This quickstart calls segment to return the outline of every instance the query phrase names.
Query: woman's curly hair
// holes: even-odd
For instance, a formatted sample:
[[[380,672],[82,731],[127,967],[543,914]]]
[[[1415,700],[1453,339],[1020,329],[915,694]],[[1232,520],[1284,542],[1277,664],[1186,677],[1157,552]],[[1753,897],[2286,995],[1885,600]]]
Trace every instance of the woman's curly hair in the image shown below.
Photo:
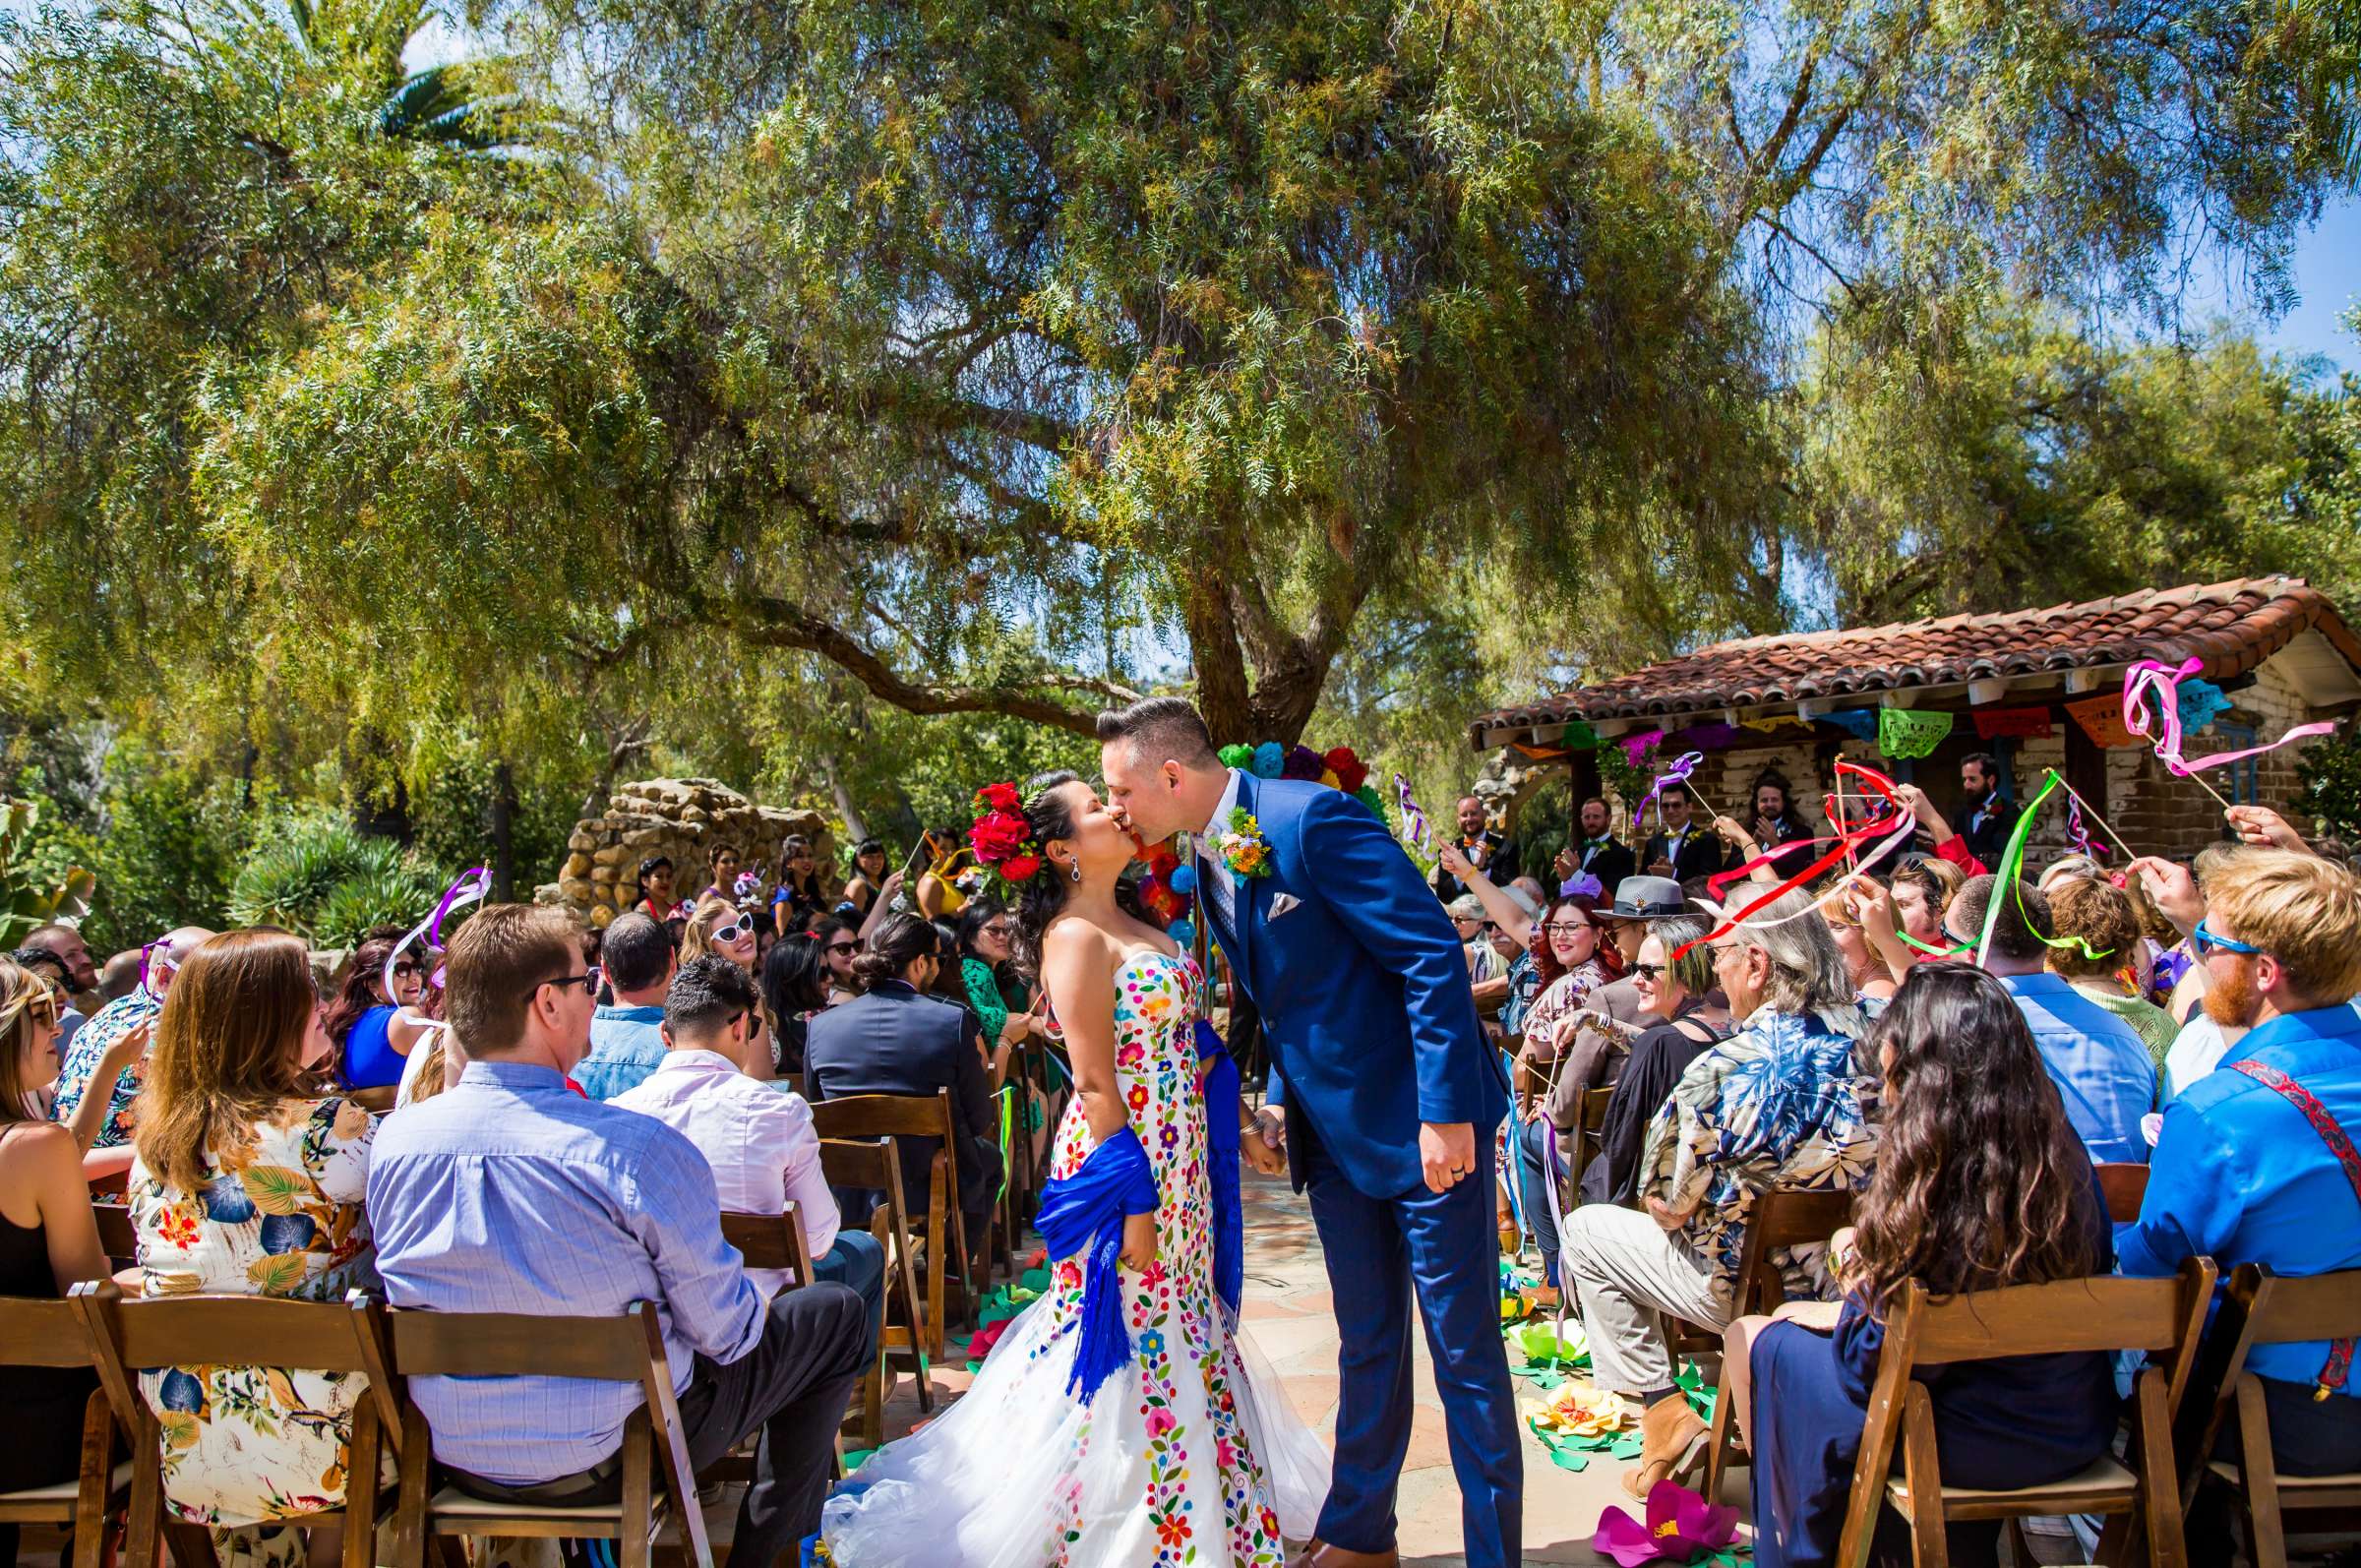
[[[1938,961],[1913,968],[1865,1042],[1873,1053],[1890,1049],[1875,1173],[1856,1205],[1858,1270],[1850,1281],[1873,1310],[1882,1312],[1905,1282],[1916,1278],[1935,1297],[2084,1276],[2092,1268],[2089,1206],[2095,1203],[2089,1159],[2059,1101],[2023,1015],[1999,981],[1971,965]]]

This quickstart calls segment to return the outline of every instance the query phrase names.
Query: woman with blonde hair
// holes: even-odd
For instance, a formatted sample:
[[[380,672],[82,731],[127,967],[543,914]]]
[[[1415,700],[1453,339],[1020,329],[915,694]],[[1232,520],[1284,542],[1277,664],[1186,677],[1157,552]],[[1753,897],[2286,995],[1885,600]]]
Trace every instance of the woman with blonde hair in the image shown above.
[[[757,943],[754,922],[727,898],[709,895],[700,900],[684,927],[680,957],[683,966],[698,957],[712,955],[727,957],[752,973],[756,967]]]
[[[145,1295],[252,1294],[331,1302],[377,1282],[364,1197],[374,1120],[362,1108],[327,1090],[317,1072],[332,1052],[304,942],[284,931],[254,929],[213,935],[184,960],[158,1019],[128,1190]],[[363,1376],[291,1368],[209,1365],[153,1368],[140,1372],[140,1387],[162,1427],[164,1498],[173,1518],[231,1529],[340,1505],[345,1483],[343,1458]],[[327,1527],[314,1527],[314,1555],[324,1548]]]
[[[57,1072],[58,1006],[45,982],[11,961],[0,959],[0,1296],[62,1298],[76,1284],[104,1278],[109,1270],[98,1239],[74,1131],[44,1118],[39,1094]],[[10,1415],[11,1440],[0,1446],[0,1493],[70,1480],[78,1470],[84,1408],[96,1382],[91,1369],[0,1366],[0,1407]],[[15,1562],[17,1527],[0,1524],[0,1565]],[[89,1097],[103,1107],[106,1096]]]

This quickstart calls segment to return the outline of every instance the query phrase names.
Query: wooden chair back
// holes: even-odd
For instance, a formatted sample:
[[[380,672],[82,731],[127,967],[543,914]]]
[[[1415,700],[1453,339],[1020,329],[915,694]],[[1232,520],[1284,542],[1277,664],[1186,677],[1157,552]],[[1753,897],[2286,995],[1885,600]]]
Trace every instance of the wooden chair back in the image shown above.
[[[761,1215],[724,1210],[719,1217],[724,1240],[741,1251],[744,1268],[786,1272],[789,1277],[788,1289],[799,1288],[813,1282],[813,1261],[799,1204],[788,1199],[779,1215]]]
[[[645,1402],[625,1429],[621,1506],[615,1527],[626,1564],[647,1564],[653,1535],[667,1511],[678,1521],[693,1568],[712,1568],[711,1548],[695,1491],[696,1485],[654,1302],[639,1301],[614,1316],[554,1317],[545,1315],[396,1310],[384,1314],[394,1368],[403,1378],[430,1375],[468,1377],[546,1376],[638,1383]],[[444,1499],[429,1500],[427,1477],[431,1467],[430,1432],[414,1402],[403,1411],[402,1539],[419,1543],[432,1535],[527,1535],[600,1538],[606,1527],[579,1508],[504,1506],[493,1515],[455,1509],[451,1520],[439,1518]],[[668,1511],[658,1509],[653,1478],[660,1477]]]
[[[2149,1177],[2149,1167],[2144,1163],[2132,1162],[2096,1163],[2094,1170],[2110,1220],[2113,1224],[2127,1224],[2138,1220]]]
[[[76,1286],[72,1300],[82,1313],[99,1380],[117,1425],[129,1433],[133,1471],[124,1561],[151,1562],[162,1518],[160,1423],[138,1389],[139,1369],[194,1365],[262,1365],[313,1371],[367,1374],[367,1391],[352,1413],[345,1501],[343,1506],[342,1568],[373,1568],[379,1504],[376,1482],[385,1435],[400,1428],[398,1396],[385,1365],[379,1304],[358,1291],[342,1302],[307,1301],[265,1297],[206,1295],[128,1298],[109,1282]],[[256,1361],[257,1351],[266,1346],[270,1360]]]
[[[924,1216],[908,1215],[913,1231],[927,1239],[929,1297],[936,1341],[931,1353],[941,1358],[940,1327],[946,1303],[945,1287],[953,1270],[964,1284],[968,1277],[971,1259],[952,1140],[955,1127],[950,1092],[946,1087],[930,1096],[853,1095],[813,1104],[815,1129],[822,1140],[874,1140],[929,1139],[933,1144]]]
[[[2169,1281],[2100,1277],[2004,1289],[1934,1301],[1914,1280],[1892,1302],[1837,1559],[1842,1568],[1864,1568],[1879,1511],[1888,1495],[1897,1442],[1903,1443],[1904,1478],[1895,1494],[1906,1505],[1919,1561],[1940,1560],[1946,1518],[1992,1519],[2089,1512],[2142,1515],[2155,1564],[2178,1568],[2186,1562],[2171,1439],[2171,1417],[2187,1385],[2216,1274],[2210,1259],[2191,1258]],[[2054,1485],[1946,1497],[1940,1478],[1931,1399],[1909,1373],[1914,1366],[2031,1356],[2147,1351],[2163,1361],[2140,1372],[2135,1391],[2132,1454],[2140,1463],[2137,1476],[2103,1458],[2089,1474]]]
[[[2286,1550],[2281,1513],[2284,1492],[2304,1509],[2361,1509],[2361,1473],[2285,1479],[2278,1476],[2261,1381],[2245,1367],[2254,1346],[2361,1337],[2361,1269],[2305,1277],[2279,1277],[2266,1265],[2249,1263],[2234,1269],[2196,1378],[2204,1408],[2184,1416],[2182,1453],[2181,1497],[2186,1507],[2210,1475],[2236,1490],[2247,1518],[2247,1538],[2256,1568],[2285,1568]],[[2211,1457],[2234,1409],[2239,1417],[2238,1462],[2216,1462]]]
[[[97,1568],[106,1539],[105,1522],[109,1511],[123,1500],[124,1487],[117,1482],[110,1463],[115,1429],[106,1394],[95,1389],[85,1409],[81,1451],[74,1484],[0,1493],[0,1525],[35,1524],[71,1525],[75,1532],[74,1568]],[[82,1308],[71,1300],[0,1297],[0,1366],[86,1367],[95,1364]]]
[[[822,1138],[820,1145],[821,1170],[830,1186],[882,1190],[886,1198],[872,1215],[871,1230],[886,1250],[888,1307],[880,1350],[907,1350],[918,1372],[918,1392],[923,1411],[932,1412],[933,1403],[922,1352],[942,1360],[942,1279],[930,1259],[931,1307],[923,1308],[898,1155],[892,1139],[865,1142]],[[904,1320],[897,1330],[890,1307],[898,1296]]]
[[[1759,1194],[1750,1208],[1733,1297],[1732,1318],[1774,1310],[1785,1301],[1785,1287],[1777,1255],[1795,1246],[1825,1242],[1850,1221],[1854,1192],[1774,1189]],[[1716,1498],[1731,1452],[1733,1417],[1727,1366],[1723,1367],[1709,1433],[1705,1497]]]
[[[92,1214],[102,1252],[119,1268],[137,1267],[138,1245],[136,1228],[125,1202],[92,1201]]]
[[[387,1085],[343,1091],[340,1097],[375,1115],[386,1115],[394,1110],[398,1093],[398,1085]],[[419,1049],[427,1049],[423,1044]]]

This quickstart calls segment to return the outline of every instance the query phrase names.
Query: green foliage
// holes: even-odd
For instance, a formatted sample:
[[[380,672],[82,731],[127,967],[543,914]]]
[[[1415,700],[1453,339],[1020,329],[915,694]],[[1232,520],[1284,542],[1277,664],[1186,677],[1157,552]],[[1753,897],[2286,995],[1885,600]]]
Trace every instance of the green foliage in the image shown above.
[[[2323,740],[2305,748],[2298,755],[2297,770],[2301,790],[2297,806],[2315,818],[2319,832],[2343,838],[2349,843],[2361,839],[2361,741],[2349,735]]]
[[[323,945],[346,945],[373,925],[412,923],[431,908],[444,883],[436,871],[390,839],[362,836],[341,816],[313,810],[289,813],[256,835],[255,846],[237,872],[227,899],[227,917],[238,926],[269,924],[290,929]]]
[[[135,743],[120,743],[108,753],[93,819],[88,824],[62,823],[37,851],[52,866],[71,860],[90,867],[97,881],[81,931],[97,956],[137,946],[180,926],[217,927],[235,867],[245,848],[251,814],[241,807],[235,779],[205,777]]]
[[[30,863],[26,853],[40,814],[37,803],[13,798],[0,801],[0,949],[15,947],[32,930],[61,918],[75,920],[87,912],[94,881],[92,874],[77,865],[66,868],[62,876],[45,875]]]

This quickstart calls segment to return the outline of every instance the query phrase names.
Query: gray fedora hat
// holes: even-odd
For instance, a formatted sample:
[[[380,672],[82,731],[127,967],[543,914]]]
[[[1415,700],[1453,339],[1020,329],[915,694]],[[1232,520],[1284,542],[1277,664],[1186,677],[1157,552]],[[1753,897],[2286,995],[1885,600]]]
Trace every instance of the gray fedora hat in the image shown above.
[[[1678,882],[1672,878],[1640,874],[1627,877],[1618,883],[1610,913],[1612,918],[1628,920],[1657,920],[1682,917],[1689,912],[1687,901]]]

